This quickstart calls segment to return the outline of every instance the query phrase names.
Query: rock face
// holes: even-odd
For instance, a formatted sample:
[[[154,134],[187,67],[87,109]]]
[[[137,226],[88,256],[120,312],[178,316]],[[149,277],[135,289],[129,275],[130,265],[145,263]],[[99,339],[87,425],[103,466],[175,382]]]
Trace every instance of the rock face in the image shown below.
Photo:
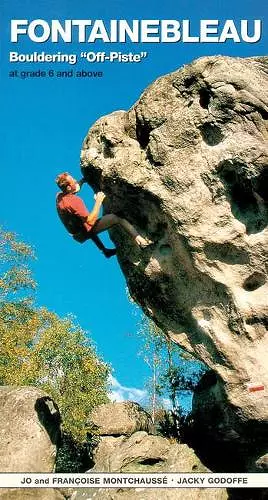
[[[168,439],[158,436],[149,435],[143,431],[139,431],[128,437],[123,436],[119,437],[103,437],[97,449],[94,457],[95,465],[91,472],[140,473],[193,472],[200,473],[209,472],[208,468],[204,467],[191,448],[184,444],[172,444]],[[224,500],[228,497],[225,489],[195,489],[197,490],[160,489],[157,497],[171,499],[208,499]],[[116,499],[125,498],[138,499],[143,498],[148,500],[157,498],[155,489],[139,489],[119,488],[115,491],[101,488],[98,491],[93,499]],[[84,497],[77,495],[76,500],[82,499]]]
[[[231,440],[233,435],[247,443],[254,437],[255,454],[262,456],[268,451],[264,439],[268,429],[268,373],[267,362],[268,344],[267,327],[268,321],[267,284],[268,158],[267,138],[268,100],[268,57],[243,59],[218,56],[202,58],[179,70],[158,79],[144,92],[139,100],[128,112],[118,111],[100,119],[90,130],[84,142],[81,157],[82,172],[95,190],[102,190],[106,193],[105,210],[127,218],[142,233],[154,241],[154,245],[145,250],[139,250],[121,227],[112,228],[111,235],[118,249],[118,260],[127,280],[131,295],[172,340],[201,360],[214,371],[216,378],[213,391],[217,393],[217,411],[222,413],[223,424]],[[213,416],[211,421],[206,424],[213,428]]]
[[[60,416],[57,408],[51,399],[43,392],[33,387],[7,387],[1,386],[0,391],[1,423],[0,430],[0,472],[53,472],[56,454],[56,445],[60,436]],[[44,499],[53,500],[59,500],[64,498],[59,491],[51,489],[41,489],[29,488],[23,489],[9,488],[0,490],[0,498],[4,500]]]
[[[66,498],[59,490],[46,488],[38,489],[40,488],[26,488],[24,489],[11,488],[7,489],[0,489],[0,496],[1,500],[66,500]]]
[[[110,411],[111,404],[103,405],[107,408],[100,408],[101,419],[100,434],[103,427],[103,434],[93,456],[94,466],[89,472],[137,473],[149,473],[188,472],[203,473],[209,471],[200,461],[191,449],[185,444],[178,444],[160,436],[150,435],[144,431],[134,431],[140,424],[140,416],[142,412],[147,415],[138,404],[127,402],[128,404],[114,403]],[[139,488],[130,489],[121,487],[117,489],[96,489],[90,488],[80,489],[75,492],[75,500],[81,500],[85,498],[104,499],[112,499],[117,500],[124,498],[139,499],[143,498],[148,500],[156,498],[156,491],[152,488],[147,489]],[[194,490],[160,489],[157,497],[172,499],[211,499],[223,500],[227,498],[226,489],[198,489]],[[117,408],[119,416],[126,413],[126,409],[135,409],[131,417],[133,431],[131,433],[129,422],[125,417],[120,422],[123,436],[107,435],[107,428],[103,416],[107,419],[109,414],[116,420]],[[136,426],[134,425],[135,419],[136,413]]]
[[[172,443],[166,438],[159,436],[148,435],[145,431],[137,431],[129,437],[123,436],[118,437],[108,436],[102,437],[94,456],[95,465],[91,472],[116,472],[135,473],[144,472],[148,473],[161,472],[209,472],[196,456],[191,448],[184,444],[178,444]]]
[[[98,500],[151,500],[159,499],[176,500],[225,500],[228,498],[226,490],[209,488],[197,489],[188,488],[178,489],[164,489],[160,488],[154,489],[149,488],[147,489],[142,488],[124,489],[120,488],[110,489],[103,488],[95,492],[92,488],[89,492],[78,491],[77,495],[73,500],[87,500],[91,499]]]
[[[1,425],[0,468],[1,472],[52,472],[54,468],[56,452],[56,445],[60,437],[60,416],[57,408],[51,399],[43,392],[33,387],[0,387]]]
[[[141,473],[190,472],[202,473],[210,471],[204,467],[191,448],[184,444],[179,444],[171,443],[168,439],[158,436],[152,436],[143,431],[133,433],[130,437],[122,436],[119,437],[107,436],[102,437],[99,445],[96,450],[94,457],[95,467],[88,472]],[[107,489],[103,488],[97,489],[90,488],[77,490],[75,500],[81,500],[85,498],[90,498],[94,495],[94,500],[111,499],[118,500],[121,498],[139,499],[143,498],[147,500],[156,499],[156,491],[152,488],[145,489],[141,488],[135,488],[133,489],[121,487],[117,489]],[[181,499],[192,499],[224,500],[229,498],[225,489],[211,489],[198,489],[192,490],[180,489],[159,489],[158,498],[166,498],[170,500]]]
[[[91,414],[90,419],[93,424],[98,428],[98,432],[102,435],[111,435],[115,436],[120,435],[130,435],[137,431],[143,430],[148,432],[152,426],[152,422],[149,414],[145,412],[139,404],[129,401],[122,402],[103,404],[95,408]]]

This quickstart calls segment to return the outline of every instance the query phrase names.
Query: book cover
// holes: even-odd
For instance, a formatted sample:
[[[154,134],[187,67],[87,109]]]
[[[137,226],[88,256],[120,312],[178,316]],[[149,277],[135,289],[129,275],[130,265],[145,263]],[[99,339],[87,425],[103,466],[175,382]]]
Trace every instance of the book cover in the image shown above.
[[[238,2],[157,1],[128,3],[122,0],[91,2],[1,0],[1,134],[2,140],[1,297],[2,361],[1,376],[4,416],[1,472],[54,472],[60,420],[64,420],[65,445],[79,460],[68,470],[65,450],[55,472],[82,472],[94,466],[93,472],[157,473],[256,473],[267,472],[267,302],[267,127],[268,105],[267,64],[267,6],[262,0]],[[24,493],[26,498],[80,498],[92,490],[34,489],[31,482],[26,490],[2,490],[3,498]],[[91,437],[92,421],[88,421],[92,408],[107,404],[92,420],[107,427],[98,452],[99,466],[84,439]],[[236,487],[244,484],[223,482],[211,491],[194,489],[190,493],[236,498]],[[156,435],[168,414],[175,419],[175,448],[168,448],[167,434]],[[136,490],[126,483],[123,494],[132,498],[150,498],[152,489]],[[134,467],[122,444],[122,435],[133,435],[139,431],[135,447],[130,436],[126,446],[133,446]],[[167,488],[158,490],[162,498],[180,498],[187,490]],[[96,490],[96,498],[120,498],[120,483],[117,490]],[[143,313],[150,321],[144,328],[147,338],[141,341],[138,331]],[[118,421],[131,413],[136,423],[128,422],[132,430],[124,430]],[[188,456],[179,460],[180,446],[188,446]],[[186,481],[177,486],[205,486]],[[45,418],[49,410],[54,432]],[[155,423],[153,432],[149,424],[149,412]],[[108,398],[122,406],[109,407]],[[39,423],[45,428],[45,433],[38,434]],[[117,457],[110,455],[112,445],[117,451]],[[192,409],[191,420],[184,415]],[[52,442],[46,448],[47,434]]]

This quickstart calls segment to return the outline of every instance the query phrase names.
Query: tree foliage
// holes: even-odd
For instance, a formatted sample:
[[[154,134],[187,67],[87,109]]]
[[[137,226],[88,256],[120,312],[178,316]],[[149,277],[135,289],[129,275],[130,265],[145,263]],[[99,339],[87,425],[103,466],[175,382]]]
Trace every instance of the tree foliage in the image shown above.
[[[202,375],[206,370],[205,366],[183,350],[166,336],[163,331],[154,324],[150,319],[143,316],[139,332],[142,339],[142,348],[141,353],[145,361],[151,369],[152,375],[149,381],[150,405],[151,413],[154,421],[155,416],[159,408],[163,407],[163,398],[170,402],[170,408],[174,416],[180,418],[190,410],[188,400]]]
[[[0,291],[1,295],[0,308],[0,383],[6,385],[33,385],[41,388],[51,396],[59,407],[62,418],[64,432],[69,433],[77,440],[82,441],[91,430],[87,421],[88,414],[96,405],[108,401],[107,392],[107,381],[109,373],[109,367],[99,359],[92,343],[81,328],[75,324],[71,317],[62,319],[45,308],[38,308],[34,306],[33,300],[29,294],[36,286],[27,264],[29,258],[33,257],[33,253],[30,247],[18,241],[14,234],[0,231],[0,240],[1,259],[0,266]]]
[[[35,258],[33,250],[31,247],[23,242],[19,241],[14,233],[5,231],[0,227],[0,301],[11,299],[12,296],[18,292],[32,290],[36,288],[36,284],[32,277],[31,271],[29,269],[27,264],[29,259]]]

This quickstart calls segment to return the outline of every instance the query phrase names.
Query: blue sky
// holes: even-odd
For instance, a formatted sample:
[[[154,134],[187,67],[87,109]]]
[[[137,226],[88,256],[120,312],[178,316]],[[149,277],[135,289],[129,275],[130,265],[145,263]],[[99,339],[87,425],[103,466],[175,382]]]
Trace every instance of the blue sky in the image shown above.
[[[131,2],[124,0],[100,0],[94,3],[83,0],[35,0],[0,0],[1,12],[0,16],[1,122],[1,156],[2,186],[1,221],[7,229],[12,230],[35,248],[38,259],[34,265],[35,277],[39,284],[37,302],[62,315],[73,313],[82,327],[90,333],[104,359],[113,365],[115,379],[126,389],[135,388],[143,392],[145,379],[148,375],[148,367],[137,354],[139,343],[136,337],[137,319],[127,298],[125,280],[115,259],[106,261],[91,243],[81,245],[72,241],[58,220],[55,211],[55,200],[56,186],[53,180],[59,172],[67,170],[79,178],[79,158],[82,141],[91,125],[101,116],[119,109],[127,109],[136,101],[143,90],[157,77],[172,71],[200,56],[218,54],[244,57],[265,54],[267,46],[267,4],[262,0],[227,1],[209,0],[200,3],[196,0],[181,1],[137,0]],[[10,43],[10,19],[102,19],[106,21],[113,19],[190,19],[194,32],[198,27],[199,19],[232,19],[237,23],[242,19],[263,19],[263,38],[257,43],[234,43],[230,40],[224,44],[206,43],[120,44],[105,44],[97,43],[89,49],[86,44],[43,43],[35,44],[25,38],[16,45]],[[13,70],[53,70],[89,69],[88,63],[83,62],[71,67],[66,64],[10,64],[8,58],[10,50],[26,53],[43,50],[49,53],[60,51],[79,54],[84,49],[128,52],[146,50],[149,56],[140,63],[110,63],[90,65],[90,69],[103,71],[104,75],[102,79],[10,78],[8,73]],[[92,193],[89,187],[84,186],[82,196],[88,207],[92,207]]]

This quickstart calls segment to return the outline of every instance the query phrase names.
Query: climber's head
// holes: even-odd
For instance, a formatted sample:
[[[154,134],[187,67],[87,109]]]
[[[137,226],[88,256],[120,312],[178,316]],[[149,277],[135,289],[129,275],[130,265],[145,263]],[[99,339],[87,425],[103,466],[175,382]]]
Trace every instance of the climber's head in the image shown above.
[[[59,174],[56,178],[56,182],[60,189],[65,193],[77,193],[80,189],[80,185],[77,180],[72,177],[68,172],[66,172]]]

